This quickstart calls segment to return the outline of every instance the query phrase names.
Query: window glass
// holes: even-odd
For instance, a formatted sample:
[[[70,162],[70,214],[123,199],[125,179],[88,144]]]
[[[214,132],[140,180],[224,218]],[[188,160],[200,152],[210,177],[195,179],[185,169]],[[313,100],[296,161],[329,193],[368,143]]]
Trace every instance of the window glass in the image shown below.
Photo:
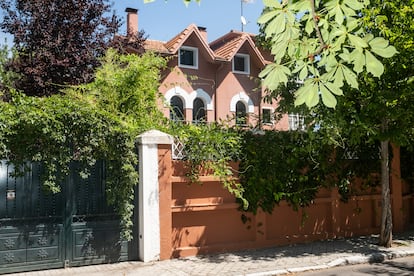
[[[179,53],[179,65],[183,67],[196,68],[198,67],[198,59],[197,54],[198,56],[198,52],[197,48],[185,46],[184,46],[180,48]]]
[[[245,58],[241,56],[235,56],[234,59],[234,70],[237,71],[244,72],[246,71],[245,66]]]
[[[242,101],[238,101],[236,104],[236,124],[239,125],[244,125],[248,122],[247,121],[246,115],[247,116],[246,110],[246,106]]]
[[[247,75],[250,71],[250,60],[249,55],[245,54],[236,54],[233,59],[232,63],[233,69],[234,72],[239,73],[247,73]]]
[[[184,107],[183,102],[181,98],[177,96],[173,96],[170,101],[171,108],[170,113],[170,119],[174,121],[184,121]]]
[[[194,123],[205,122],[206,120],[206,114],[204,102],[200,98],[196,98],[193,103],[193,121]]]
[[[269,109],[262,109],[262,122],[264,123],[268,123],[266,124],[272,123],[271,116],[271,110]]]
[[[186,50],[182,49],[181,51],[180,49],[180,64],[185,65],[191,66],[195,66],[194,61],[194,52],[190,50]]]

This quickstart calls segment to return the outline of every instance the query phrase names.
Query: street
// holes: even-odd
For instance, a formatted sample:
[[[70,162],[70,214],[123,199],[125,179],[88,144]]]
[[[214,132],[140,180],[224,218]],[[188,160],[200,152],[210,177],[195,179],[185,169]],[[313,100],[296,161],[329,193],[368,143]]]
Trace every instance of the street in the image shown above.
[[[372,275],[403,276],[414,275],[414,258],[412,255],[411,257],[401,258],[383,262],[383,263],[366,264],[349,266],[343,266],[324,270],[309,272],[294,274],[300,276],[340,276],[361,276]]]

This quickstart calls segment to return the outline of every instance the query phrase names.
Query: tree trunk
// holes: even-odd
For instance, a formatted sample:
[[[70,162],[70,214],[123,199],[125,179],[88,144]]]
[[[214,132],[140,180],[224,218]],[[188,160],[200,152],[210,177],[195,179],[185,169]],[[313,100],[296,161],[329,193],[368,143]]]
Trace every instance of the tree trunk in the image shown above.
[[[391,247],[392,241],[392,214],[391,207],[390,184],[390,179],[389,156],[389,140],[384,140],[386,141],[381,141],[381,177],[382,199],[382,208],[381,225],[381,229],[379,241],[379,245],[386,247]]]

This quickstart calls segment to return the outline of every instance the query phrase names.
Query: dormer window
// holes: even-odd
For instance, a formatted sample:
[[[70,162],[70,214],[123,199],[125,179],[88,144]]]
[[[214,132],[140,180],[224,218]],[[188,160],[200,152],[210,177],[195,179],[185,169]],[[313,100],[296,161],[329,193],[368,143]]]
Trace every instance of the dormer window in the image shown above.
[[[233,69],[233,72],[237,73],[248,74],[250,73],[250,56],[246,54],[236,54],[233,59],[232,65]]]
[[[192,47],[184,46],[180,48],[179,53],[179,66],[185,68],[198,69],[198,49],[194,47]]]

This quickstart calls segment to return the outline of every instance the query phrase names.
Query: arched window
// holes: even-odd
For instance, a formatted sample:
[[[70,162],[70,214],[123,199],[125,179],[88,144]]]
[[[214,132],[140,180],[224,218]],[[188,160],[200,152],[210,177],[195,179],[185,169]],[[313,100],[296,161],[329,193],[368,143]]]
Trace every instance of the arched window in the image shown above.
[[[181,98],[177,96],[173,96],[170,101],[170,107],[171,105],[170,114],[170,119],[174,121],[184,121],[185,118],[184,113],[184,107],[183,102]]]
[[[247,121],[247,117],[246,106],[244,102],[240,101],[239,100],[236,104],[236,124],[239,125],[246,125]]]
[[[199,98],[196,98],[193,102],[193,123],[206,122],[206,110],[205,105],[203,100]]]

